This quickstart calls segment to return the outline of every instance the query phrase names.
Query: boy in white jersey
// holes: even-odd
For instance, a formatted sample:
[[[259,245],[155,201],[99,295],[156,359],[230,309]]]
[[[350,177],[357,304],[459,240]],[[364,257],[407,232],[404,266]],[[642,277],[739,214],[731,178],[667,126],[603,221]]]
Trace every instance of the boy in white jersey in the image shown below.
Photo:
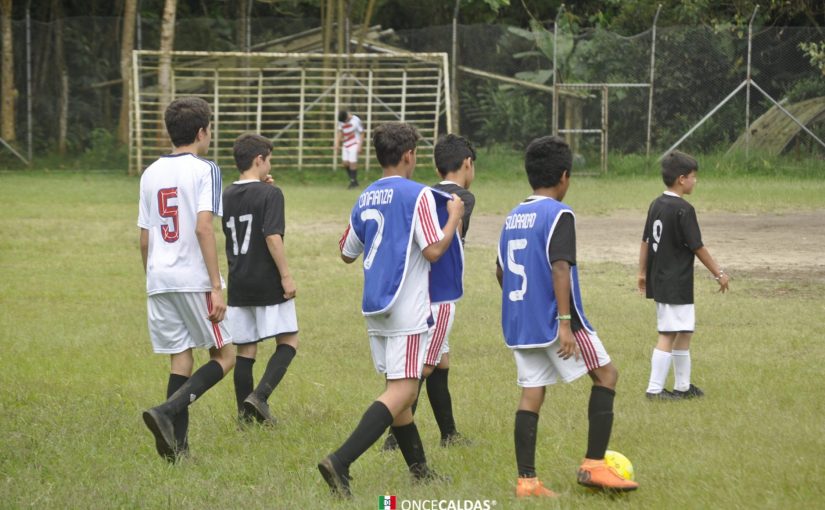
[[[374,130],[373,141],[377,158],[383,169],[383,177],[371,185],[361,194],[352,211],[349,225],[340,241],[341,257],[347,263],[352,263],[363,253],[364,289],[361,308],[366,318],[372,356],[376,370],[386,376],[386,389],[370,406],[351,435],[341,447],[317,464],[322,475],[334,494],[350,497],[349,466],[361,455],[391,426],[409,469],[415,480],[430,480],[439,478],[427,465],[423,446],[410,408],[416,397],[423,364],[424,339],[430,319],[428,271],[431,263],[437,260],[449,249],[463,212],[463,204],[455,194],[446,204],[448,219],[442,231],[436,212],[436,199],[429,188],[409,180],[415,167],[418,134],[412,126],[402,123],[387,123]]]
[[[338,126],[335,137],[334,148],[337,151],[340,145],[343,165],[348,174],[350,181],[348,189],[358,188],[359,184],[357,180],[357,164],[358,156],[363,146],[363,126],[360,118],[347,111],[340,111],[338,115]]]
[[[165,403],[143,412],[143,419],[155,438],[157,452],[170,463],[187,454],[188,406],[219,381],[234,367],[234,350],[231,346],[232,340],[223,323],[226,307],[222,292],[223,282],[219,272],[216,241],[213,228],[213,216],[222,214],[220,169],[214,162],[199,157],[207,152],[211,139],[211,109],[203,98],[185,97],[173,101],[165,110],[165,124],[174,148],[172,153],[159,159],[147,168],[141,177],[139,207],[140,247],[147,278],[148,324],[154,352],[171,355],[171,366]],[[192,348],[208,348],[212,359],[193,373]]]
[[[225,212],[222,221],[226,242],[226,252],[229,269],[227,318],[237,350],[234,382],[238,412],[241,423],[256,420],[261,423],[275,424],[275,418],[271,415],[267,400],[282,379],[295,355],[298,347],[298,328],[295,304],[296,286],[288,267],[283,238],[285,230],[284,199],[281,189],[270,184],[272,141],[256,134],[243,134],[234,141],[233,154],[241,178],[224,189],[223,198]],[[277,346],[267,365],[257,387],[253,389],[253,369],[258,342],[276,337]]]
[[[514,353],[521,395],[514,426],[515,449],[518,473],[516,497],[556,497],[537,479],[535,460],[539,413],[545,399],[546,387],[562,380],[569,383],[587,374],[593,382],[588,407],[588,429],[587,451],[577,474],[578,483],[589,487],[618,491],[630,491],[638,488],[638,483],[623,478],[603,460],[613,425],[613,406],[618,373],[601,341],[584,314],[575,255],[575,223],[572,209],[562,202],[569,187],[572,156],[569,146],[560,138],[548,136],[531,141],[526,151],[525,168],[533,194],[511,211],[506,220],[500,237],[496,274],[502,289],[502,327],[506,344]]]

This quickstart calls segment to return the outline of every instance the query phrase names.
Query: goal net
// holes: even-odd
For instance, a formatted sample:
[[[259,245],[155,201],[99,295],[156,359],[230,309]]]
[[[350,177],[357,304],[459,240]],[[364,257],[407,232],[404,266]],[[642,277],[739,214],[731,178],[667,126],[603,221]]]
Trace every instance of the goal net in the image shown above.
[[[360,117],[364,126],[363,169],[376,168],[377,163],[371,160],[371,131],[379,124],[391,121],[403,121],[414,125],[422,136],[418,151],[419,162],[426,164],[432,160],[433,145],[439,134],[439,117],[450,115],[447,73],[447,56],[443,53],[362,53],[345,55],[306,53],[172,52],[170,87],[165,100],[158,84],[161,52],[140,50],[133,53],[132,96],[130,122],[130,170],[139,173],[159,156],[172,150],[162,119],[167,99],[192,95],[201,97],[210,103],[213,112],[212,141],[207,157],[216,160],[222,168],[234,168],[232,145],[238,135],[248,132],[259,133],[273,141],[272,167],[286,169],[337,168],[341,155],[332,150],[339,110],[346,110]]]

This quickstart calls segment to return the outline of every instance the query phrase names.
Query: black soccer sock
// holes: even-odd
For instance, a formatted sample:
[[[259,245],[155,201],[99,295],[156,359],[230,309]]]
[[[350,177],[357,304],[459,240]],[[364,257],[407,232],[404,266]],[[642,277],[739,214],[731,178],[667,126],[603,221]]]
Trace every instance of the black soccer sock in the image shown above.
[[[516,458],[518,470],[518,476],[525,478],[532,478],[536,477],[535,461],[535,454],[537,438],[537,429],[539,414],[525,410],[519,410],[516,412],[514,432]]]
[[[608,445],[611,433],[614,415],[613,410],[615,391],[602,386],[593,386],[591,392],[588,409],[589,426],[587,451],[585,457],[588,459],[603,459]]]
[[[396,438],[399,447],[408,466],[411,468],[415,465],[426,465],[426,458],[422,442],[415,421],[408,424],[397,427],[395,426],[391,427],[393,433]]]
[[[263,400],[267,400],[282,379],[296,354],[296,349],[290,345],[286,344],[279,344],[268,362],[264,374],[254,392]]]
[[[210,360],[196,371],[188,381],[183,385],[159,407],[162,412],[172,416],[176,415],[184,410],[193,402],[223,378],[223,370],[220,364],[214,360]]]
[[[433,410],[434,416],[439,427],[442,440],[456,433],[456,428],[453,415],[451,397],[448,386],[448,381],[449,369],[444,369],[436,368],[427,379],[427,392],[429,401]]]
[[[419,379],[418,384],[418,388],[416,398],[415,400],[411,406],[411,411],[413,415],[415,415],[421,390],[424,383],[424,379]]]
[[[374,401],[362,416],[361,420],[349,438],[344,443],[334,454],[346,469],[374,443],[379,439],[387,428],[391,425],[393,418],[391,413],[384,403],[378,401]]]
[[[346,169],[351,184],[355,184],[355,172],[352,170],[348,168]]]
[[[188,409],[184,408],[181,412],[178,413],[173,422],[176,441],[179,449],[186,449],[188,446],[187,434],[188,436],[188,426],[189,420]],[[178,374],[170,373],[167,388],[167,399],[171,396],[183,386],[190,378]]]
[[[253,366],[256,360],[253,358],[249,358],[241,356],[236,356],[236,361],[233,375],[233,379],[236,398],[237,408],[239,414],[244,414],[244,409],[243,402],[253,390]]]

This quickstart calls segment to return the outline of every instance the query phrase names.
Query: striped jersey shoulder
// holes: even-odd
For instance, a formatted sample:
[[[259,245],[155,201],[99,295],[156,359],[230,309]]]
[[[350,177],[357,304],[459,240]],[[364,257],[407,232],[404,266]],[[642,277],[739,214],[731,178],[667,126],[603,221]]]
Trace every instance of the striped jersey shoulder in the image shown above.
[[[195,159],[208,165],[208,166],[212,183],[212,209],[213,213],[220,214],[222,211],[221,203],[222,191],[222,179],[220,167],[212,160],[201,157],[197,155],[193,155]]]

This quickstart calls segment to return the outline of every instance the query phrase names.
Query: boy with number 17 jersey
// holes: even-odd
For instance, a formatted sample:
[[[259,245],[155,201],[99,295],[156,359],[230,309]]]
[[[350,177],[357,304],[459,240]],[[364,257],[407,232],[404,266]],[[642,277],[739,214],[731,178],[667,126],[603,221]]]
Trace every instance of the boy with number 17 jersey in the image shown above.
[[[298,345],[298,329],[295,302],[296,287],[288,267],[283,237],[285,232],[284,199],[282,191],[272,184],[270,175],[272,143],[264,137],[256,134],[245,134],[236,138],[232,152],[241,177],[224,190],[223,197],[225,211],[223,222],[229,271],[228,323],[237,347],[237,353],[234,380],[238,416],[242,423],[255,420],[261,423],[274,424],[276,420],[271,414],[267,400],[281,381],[296,354]],[[253,365],[256,359],[258,342],[272,338],[276,339],[277,347],[268,361],[263,375],[257,387],[253,389]]]

